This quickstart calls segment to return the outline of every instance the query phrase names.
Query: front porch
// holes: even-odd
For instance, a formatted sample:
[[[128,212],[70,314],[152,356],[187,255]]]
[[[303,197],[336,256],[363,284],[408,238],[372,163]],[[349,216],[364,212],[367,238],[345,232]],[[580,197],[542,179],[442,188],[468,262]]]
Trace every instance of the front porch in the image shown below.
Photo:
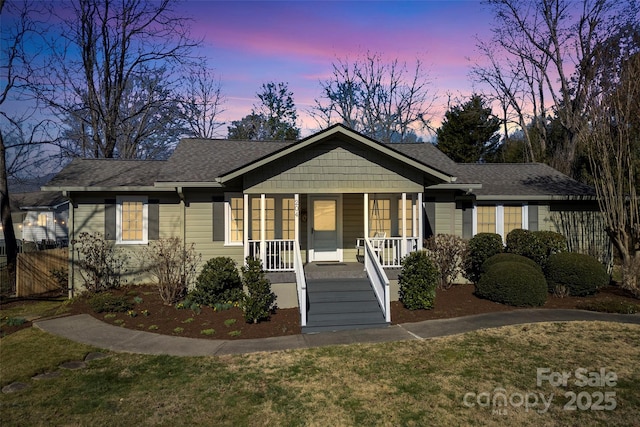
[[[265,271],[272,272],[295,271],[294,248],[298,246],[301,252],[303,264],[318,262],[357,262],[364,263],[365,237],[369,238],[379,261],[384,268],[400,268],[402,259],[407,254],[422,248],[423,223],[422,206],[422,193],[364,193],[360,194],[347,193],[343,194],[307,194],[277,195],[265,194],[255,195],[243,194],[243,210],[236,209],[235,215],[242,214],[241,221],[231,212],[231,225],[236,225],[236,230],[231,230],[231,235],[243,235],[244,257],[252,256],[262,260]]]

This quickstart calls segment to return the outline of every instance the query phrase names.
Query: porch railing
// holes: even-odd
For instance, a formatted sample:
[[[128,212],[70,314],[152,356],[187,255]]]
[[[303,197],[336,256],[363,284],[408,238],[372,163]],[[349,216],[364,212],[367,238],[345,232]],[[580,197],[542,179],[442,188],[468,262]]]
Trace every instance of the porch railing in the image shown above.
[[[403,256],[411,252],[418,250],[418,237],[409,237],[405,238],[399,237],[390,237],[386,238],[369,238],[372,248],[377,255],[381,265],[386,268],[397,268],[401,267],[401,263]]]
[[[385,317],[386,322],[391,322],[390,303],[390,286],[388,277],[387,277],[380,260],[379,254],[369,238],[365,238],[365,244],[364,259],[365,269],[370,280],[379,303]]]
[[[294,242],[294,268],[296,279],[296,285],[301,318],[301,326],[306,326],[307,322],[307,304],[306,281],[300,247],[298,242]]]
[[[263,263],[263,269],[270,272],[283,271],[294,271],[295,253],[294,255],[295,240],[291,239],[280,239],[276,240],[264,240],[264,250],[260,240],[249,240],[249,256],[261,259]]]

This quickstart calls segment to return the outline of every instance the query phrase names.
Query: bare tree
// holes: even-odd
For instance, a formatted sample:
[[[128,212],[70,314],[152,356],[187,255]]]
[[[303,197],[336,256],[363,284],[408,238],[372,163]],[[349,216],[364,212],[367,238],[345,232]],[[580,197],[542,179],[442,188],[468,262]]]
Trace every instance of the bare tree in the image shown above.
[[[327,126],[338,122],[374,138],[387,142],[403,142],[417,131],[429,129],[430,118],[435,96],[430,93],[430,82],[419,59],[411,71],[407,64],[394,60],[386,64],[378,54],[367,53],[364,58],[359,58],[352,62],[338,59],[333,65],[333,74],[331,78],[321,83],[322,98],[314,100],[316,104],[312,112],[320,126]]]
[[[623,270],[623,286],[640,298],[640,197],[638,193],[640,188],[640,52],[624,63],[619,79],[609,86],[598,80],[598,95],[593,97],[588,106],[589,127],[580,135],[588,148],[588,154],[596,190],[609,237],[621,258]]]
[[[593,0],[538,0],[534,2],[522,2],[515,0],[487,0],[488,5],[493,8],[497,23],[492,40],[479,42],[479,51],[489,60],[489,64],[476,65],[472,72],[476,79],[489,84],[503,104],[515,114],[517,125],[523,130],[528,148],[528,155],[532,161],[544,161],[565,173],[575,175],[576,161],[579,155],[579,134],[585,123],[584,114],[591,97],[595,95],[589,88],[598,70],[599,46],[613,34],[618,34],[630,27],[640,25],[635,1]],[[552,114],[556,115],[564,131],[560,141],[553,141],[547,133],[548,119]],[[536,131],[538,140],[534,141],[526,126]]]
[[[3,122],[0,128],[0,216],[3,232],[10,283],[15,284],[15,272],[18,248],[11,215],[9,185],[8,180],[12,172],[16,172],[26,164],[24,155],[33,144],[33,140],[25,142],[23,138],[16,142],[8,141],[6,137],[18,130],[23,137],[21,123],[24,118],[20,119],[9,113],[6,108],[7,102],[13,98],[19,98],[31,72],[30,65],[32,58],[28,57],[25,48],[26,39],[32,34],[37,33],[37,23],[31,18],[36,7],[36,3],[26,2],[5,2],[0,0],[0,16],[10,15],[12,24],[3,23],[2,32],[2,48],[0,56],[0,67],[2,74],[0,92],[0,116]]]
[[[192,49],[199,44],[189,38],[187,20],[174,13],[172,0],[153,2],[137,0],[71,0],[67,3],[56,4],[51,14],[60,22],[58,35],[50,45],[51,54],[46,73],[40,76],[34,88],[39,98],[52,108],[66,123],[71,123],[71,134],[78,138],[70,142],[79,146],[75,151],[90,157],[137,157],[143,153],[146,157],[150,150],[138,148],[149,130],[149,120],[157,120],[160,103],[175,103],[172,78],[177,76],[176,66],[190,61]],[[168,126],[175,126],[170,120],[180,120],[178,115],[168,114],[164,116]]]
[[[194,137],[208,139],[213,138],[217,135],[218,131],[225,123],[219,120],[220,115],[224,112],[223,106],[225,99],[222,93],[222,85],[219,77],[215,75],[214,71],[208,68],[205,62],[192,68],[190,73],[185,78],[184,93],[182,97],[181,106],[183,116],[190,135]]]

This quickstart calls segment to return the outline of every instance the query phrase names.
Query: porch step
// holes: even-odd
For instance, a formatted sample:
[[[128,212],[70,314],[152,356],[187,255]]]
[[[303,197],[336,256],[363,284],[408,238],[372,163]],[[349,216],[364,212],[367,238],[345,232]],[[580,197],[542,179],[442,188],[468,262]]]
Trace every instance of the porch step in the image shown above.
[[[366,278],[330,278],[326,279],[311,279],[307,281],[308,308],[307,317],[307,325],[301,329],[303,333],[308,333],[354,329],[378,328],[388,326],[371,285]]]

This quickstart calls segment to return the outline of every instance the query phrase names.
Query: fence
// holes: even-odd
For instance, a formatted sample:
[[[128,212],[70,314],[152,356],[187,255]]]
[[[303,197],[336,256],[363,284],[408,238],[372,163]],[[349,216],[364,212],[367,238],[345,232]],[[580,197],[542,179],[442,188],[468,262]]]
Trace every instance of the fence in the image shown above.
[[[52,270],[68,269],[68,248],[58,248],[34,252],[24,253],[18,254],[17,265],[16,296],[21,297],[62,290],[56,279],[52,277]]]

